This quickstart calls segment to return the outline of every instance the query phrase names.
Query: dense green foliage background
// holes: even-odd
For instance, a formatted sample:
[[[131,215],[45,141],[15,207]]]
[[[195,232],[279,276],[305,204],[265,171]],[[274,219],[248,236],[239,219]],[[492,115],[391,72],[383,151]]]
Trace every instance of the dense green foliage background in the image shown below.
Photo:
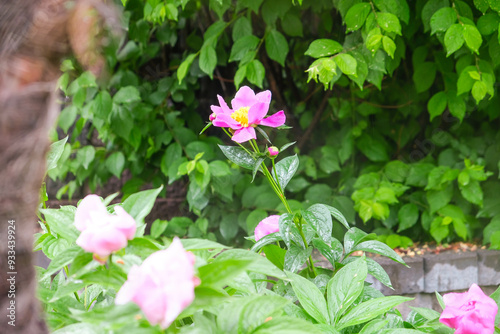
[[[278,147],[290,141],[298,141],[293,149],[301,153],[299,171],[288,187],[292,208],[305,208],[318,201],[336,207],[361,229],[377,232],[390,246],[406,245],[418,240],[452,241],[478,238],[500,249],[500,184],[498,180],[500,149],[497,127],[500,113],[496,91],[496,79],[500,62],[499,25],[500,0],[451,1],[447,0],[339,0],[237,0],[122,0],[123,26],[128,31],[120,47],[109,45],[107,53],[111,79],[101,84],[70,61],[65,62],[60,83],[69,100],[59,118],[59,127],[70,136],[62,157],[66,162],[49,172],[49,176],[68,183],[58,191],[58,197],[70,196],[85,183],[94,189],[114,176],[132,175],[122,189],[125,198],[141,188],[169,184],[182,188],[187,185],[186,200],[193,215],[155,222],[154,233],[209,238],[238,244],[245,242],[242,236],[251,235],[256,224],[271,213],[284,213],[283,207],[263,178],[258,178],[248,187],[252,174],[227,161],[216,145],[228,141],[216,127],[199,136],[211,112],[209,106],[217,103],[216,94],[222,95],[229,102],[238,87],[245,85],[272,90],[274,111],[285,110],[290,131],[272,131],[268,134]],[[160,196],[168,196],[165,187]]]

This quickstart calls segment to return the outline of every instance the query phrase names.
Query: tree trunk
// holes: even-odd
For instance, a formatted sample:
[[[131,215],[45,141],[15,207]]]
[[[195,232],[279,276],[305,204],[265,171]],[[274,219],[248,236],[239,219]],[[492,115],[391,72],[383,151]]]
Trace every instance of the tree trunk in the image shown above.
[[[39,204],[39,193],[46,168],[46,156],[49,146],[48,133],[57,116],[56,87],[61,59],[71,51],[71,45],[75,55],[85,67],[98,75],[105,61],[98,54],[94,41],[99,23],[95,12],[102,15],[103,6],[93,0],[77,0],[69,10],[65,0],[0,0],[0,212],[0,333],[44,334],[49,333],[40,312],[40,306],[36,296],[36,279],[32,261],[32,251],[33,235],[37,226],[36,210]]]

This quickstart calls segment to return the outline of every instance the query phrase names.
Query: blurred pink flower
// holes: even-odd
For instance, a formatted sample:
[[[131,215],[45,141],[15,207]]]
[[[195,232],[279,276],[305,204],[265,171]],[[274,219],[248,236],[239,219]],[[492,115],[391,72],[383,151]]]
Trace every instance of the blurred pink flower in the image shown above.
[[[86,251],[93,253],[96,260],[102,263],[106,262],[108,256],[113,252],[126,247],[127,241],[133,239],[136,231],[136,222],[121,206],[115,206],[115,211],[116,215],[109,214],[101,199],[96,195],[87,195],[81,202],[76,211],[74,224],[81,233],[75,243]]]
[[[446,306],[440,317],[440,322],[452,328],[456,329],[455,334],[494,334],[495,318],[498,311],[498,307],[494,300],[483,293],[480,287],[473,283],[468,292],[460,293],[447,293],[443,297]]]
[[[270,157],[276,157],[279,153],[279,149],[277,147],[273,146],[272,146],[268,148],[268,152]]]
[[[124,304],[130,301],[134,302],[141,308],[149,322],[154,325],[159,324],[163,330],[168,327],[177,317],[195,298],[194,287],[199,284],[199,279],[194,276],[194,265],[195,259],[192,253],[185,251],[179,239],[175,237],[168,249],[159,251],[152,254],[139,266],[133,266],[129,272],[127,280],[118,292],[115,300],[115,304]]]
[[[280,231],[279,230],[279,220],[280,216],[278,215],[272,215],[262,220],[256,227],[254,232],[255,236],[255,241],[259,240],[263,237],[269,234]]]
[[[256,139],[256,133],[254,127],[260,125],[272,127],[278,127],[284,124],[286,119],[284,112],[280,111],[264,119],[268,112],[271,99],[271,92],[268,90],[256,94],[249,86],[244,86],[239,89],[231,103],[233,109],[230,109],[222,97],[218,95],[219,106],[212,105],[211,109],[216,116],[210,115],[214,126],[231,128],[234,132],[232,139],[239,143],[245,142],[251,139]]]

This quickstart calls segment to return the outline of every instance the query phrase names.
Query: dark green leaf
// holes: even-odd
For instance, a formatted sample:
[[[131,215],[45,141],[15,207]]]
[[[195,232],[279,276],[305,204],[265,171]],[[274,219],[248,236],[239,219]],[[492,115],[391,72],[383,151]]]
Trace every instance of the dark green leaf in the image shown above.
[[[371,11],[371,7],[369,3],[363,2],[354,5],[348,10],[346,15],[344,21],[347,27],[347,31],[355,31],[361,28],[365,22],[368,15]]]
[[[281,33],[274,29],[266,35],[265,40],[265,47],[268,55],[271,59],[276,61],[285,67],[285,60],[289,50],[288,43],[285,37]]]
[[[297,170],[299,165],[299,160],[297,155],[292,156],[284,158],[275,164],[277,177],[277,180],[283,192],[288,183],[292,178]],[[276,176],[273,170],[273,176],[276,181]]]

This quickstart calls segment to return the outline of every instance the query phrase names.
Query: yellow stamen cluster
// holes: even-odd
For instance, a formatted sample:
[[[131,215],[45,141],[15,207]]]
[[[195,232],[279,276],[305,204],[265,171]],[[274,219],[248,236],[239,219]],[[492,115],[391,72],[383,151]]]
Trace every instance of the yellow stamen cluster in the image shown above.
[[[248,122],[248,115],[249,107],[242,107],[235,111],[231,114],[231,118],[240,123],[242,127],[247,127],[249,126]]]

